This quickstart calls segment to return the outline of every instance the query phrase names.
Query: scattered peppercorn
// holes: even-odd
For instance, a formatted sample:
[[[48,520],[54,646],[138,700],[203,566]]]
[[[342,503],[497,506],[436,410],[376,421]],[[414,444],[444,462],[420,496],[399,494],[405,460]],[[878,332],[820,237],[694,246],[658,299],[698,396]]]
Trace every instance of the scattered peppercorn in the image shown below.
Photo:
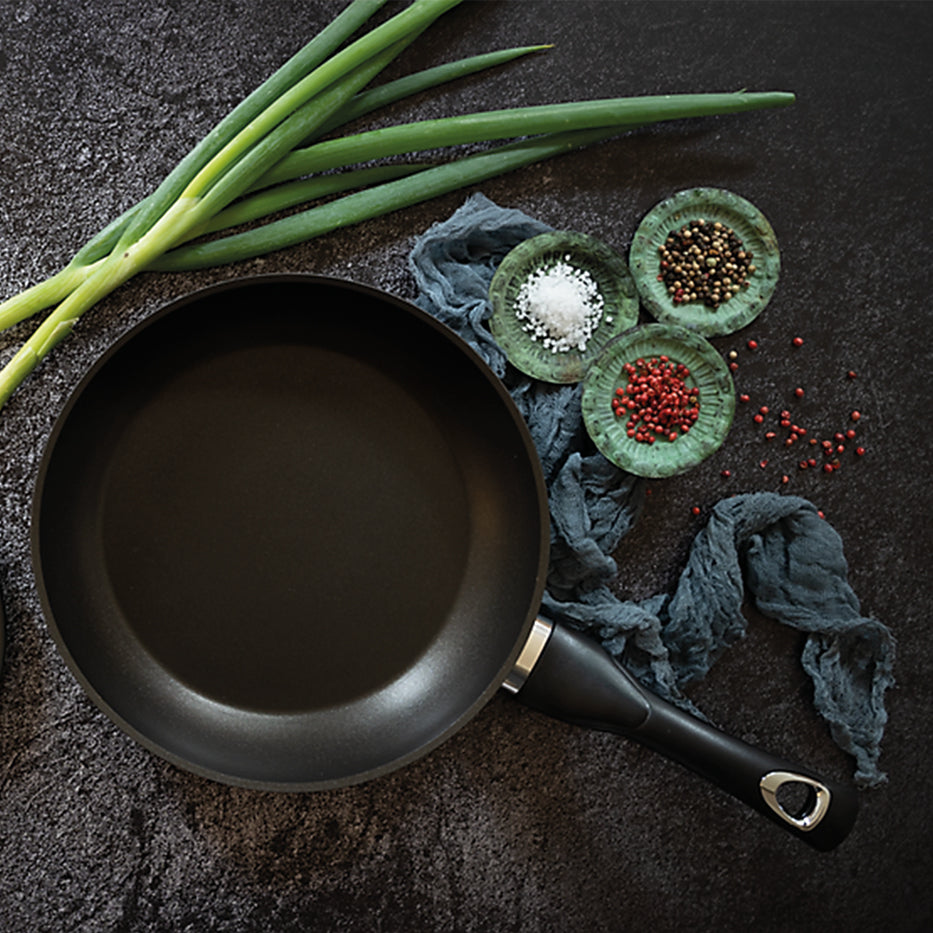
[[[792,343],[794,347],[800,347],[804,344],[803,338],[798,336],[793,338]]]
[[[721,476],[724,478],[730,478],[732,474],[731,475],[731,470],[725,469],[721,471]]]
[[[794,391],[795,396],[799,398],[803,397],[805,393],[804,389],[801,387],[797,387]]]
[[[754,339],[750,339],[747,343],[748,349],[752,351],[757,350],[759,344]]]
[[[855,451],[856,455],[860,457],[864,455],[866,451],[864,447],[860,446],[856,447]]]
[[[857,411],[852,411],[850,415],[850,419],[854,422],[860,421],[861,416],[861,412]]]
[[[847,378],[851,380],[853,380],[857,378],[857,373],[853,370],[849,370],[847,373]]]
[[[691,510],[693,515],[695,516],[699,516],[701,514],[701,510],[699,506],[693,506]]]
[[[718,221],[708,224],[703,217],[691,221],[679,229],[671,230],[663,244],[659,248],[659,279],[666,285],[668,293],[675,304],[698,301],[713,309],[737,295],[755,269],[752,253],[746,250],[742,242],[735,232]]]

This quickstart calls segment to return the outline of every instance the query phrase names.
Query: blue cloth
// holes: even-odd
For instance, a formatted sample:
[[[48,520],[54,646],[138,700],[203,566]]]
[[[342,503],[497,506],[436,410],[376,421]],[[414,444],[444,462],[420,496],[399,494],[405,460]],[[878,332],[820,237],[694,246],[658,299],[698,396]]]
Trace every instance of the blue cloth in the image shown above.
[[[554,386],[525,377],[510,366],[488,330],[488,287],[498,263],[518,242],[551,228],[515,210],[502,208],[477,193],[447,220],[430,227],[415,243],[409,262],[419,293],[416,303],[453,329],[482,356],[509,389],[532,434],[547,481],[551,519],[550,570],[542,609],[554,620],[592,634],[651,690],[702,716],[683,691],[704,676],[721,653],[745,635],[747,624],[740,608],[748,598],[762,614],[808,634],[801,661],[814,686],[814,703],[838,745],[855,758],[855,781],[866,787],[886,780],[877,763],[886,721],[884,693],[893,683],[894,640],[886,625],[861,615],[858,601],[848,582],[841,538],[810,502],[800,498],[767,493],[740,495],[719,502],[694,542],[675,591],[638,602],[620,600],[609,588],[618,571],[612,553],[638,518],[644,495],[644,482],[616,468],[588,443],[582,419],[579,386]]]

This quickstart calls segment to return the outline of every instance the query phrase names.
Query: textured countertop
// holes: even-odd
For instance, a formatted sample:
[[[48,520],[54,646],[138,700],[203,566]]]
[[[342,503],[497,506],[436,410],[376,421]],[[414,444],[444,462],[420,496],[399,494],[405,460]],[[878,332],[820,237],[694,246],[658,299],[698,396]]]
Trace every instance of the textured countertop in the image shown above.
[[[931,700],[929,424],[930,218],[933,5],[920,3],[514,2],[465,3],[444,17],[390,74],[508,45],[555,42],[549,53],[397,108],[395,119],[583,97],[739,89],[795,91],[799,102],[789,109],[667,125],[490,181],[478,189],[498,204],[521,209],[552,226],[594,234],[625,253],[639,219],[658,201],[684,187],[719,185],[747,197],[769,217],[782,247],[783,273],[772,304],[745,332],[713,343],[739,354],[738,388],[778,406],[796,384],[807,386],[805,416],[824,431],[836,430],[858,408],[864,454],[830,477],[783,463],[741,408],[726,445],[699,469],[655,484],[641,521],[619,547],[619,594],[637,599],[672,587],[705,514],[723,495],[772,489],[807,496],[840,532],[863,612],[891,625],[900,647],[881,762],[889,783],[862,793],[861,815],[850,838],[832,854],[816,853],[667,760],[613,736],[570,728],[498,696],[460,733],[425,759],[369,785],[311,795],[280,795],[227,787],[187,774],[135,745],[87,699],[55,649],[42,617],[29,556],[30,494],[45,441],[70,389],[114,338],[167,301],[207,283],[260,271],[309,271],[354,279],[411,299],[415,289],[405,261],[416,235],[463,204],[463,191],[263,259],[201,273],[139,277],[103,301],[0,413],[0,578],[6,617],[6,653],[0,678],[0,929],[64,931],[299,930],[614,931],[618,930],[919,931],[933,923],[929,793]],[[307,0],[163,0],[129,5],[113,0],[0,0],[0,290],[5,297],[55,271],[97,229],[148,192],[213,123],[330,19],[341,4]],[[810,683],[799,664],[800,636],[750,612],[749,638],[726,654],[691,696],[726,731],[846,780],[853,769],[812,709]],[[25,323],[0,336],[3,362],[31,330]]]

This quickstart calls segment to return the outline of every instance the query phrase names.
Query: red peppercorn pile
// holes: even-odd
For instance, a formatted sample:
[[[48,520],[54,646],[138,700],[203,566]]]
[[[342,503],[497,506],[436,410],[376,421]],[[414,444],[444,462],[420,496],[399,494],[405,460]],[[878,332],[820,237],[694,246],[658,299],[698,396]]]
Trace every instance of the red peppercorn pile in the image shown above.
[[[741,240],[732,229],[719,222],[707,223],[704,218],[691,221],[678,230],[672,230],[659,248],[659,270],[658,281],[663,281],[674,304],[701,301],[708,307],[715,309],[738,294],[739,290],[748,283],[748,276],[755,271],[752,253],[746,250]]]
[[[691,371],[684,364],[673,362],[665,355],[646,360],[640,357],[633,363],[626,363],[624,369],[628,378],[627,385],[616,388],[611,404],[616,417],[628,417],[626,428],[627,436],[640,443],[652,444],[658,439],[665,439],[670,442],[689,432],[699,416],[700,388],[686,386]]]

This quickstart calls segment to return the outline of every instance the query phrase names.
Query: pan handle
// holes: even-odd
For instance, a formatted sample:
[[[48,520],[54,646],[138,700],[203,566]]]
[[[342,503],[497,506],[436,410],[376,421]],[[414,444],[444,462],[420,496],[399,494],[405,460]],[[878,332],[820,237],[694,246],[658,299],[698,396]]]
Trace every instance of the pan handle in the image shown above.
[[[527,705],[571,724],[622,734],[695,771],[818,850],[827,851],[839,845],[853,828],[858,808],[857,792],[852,786],[832,784],[810,770],[777,757],[727,735],[664,700],[643,687],[591,638],[538,618],[527,649],[520,657],[518,671],[503,685]],[[807,800],[801,805],[792,805],[781,796],[789,796],[791,787],[804,792]]]

